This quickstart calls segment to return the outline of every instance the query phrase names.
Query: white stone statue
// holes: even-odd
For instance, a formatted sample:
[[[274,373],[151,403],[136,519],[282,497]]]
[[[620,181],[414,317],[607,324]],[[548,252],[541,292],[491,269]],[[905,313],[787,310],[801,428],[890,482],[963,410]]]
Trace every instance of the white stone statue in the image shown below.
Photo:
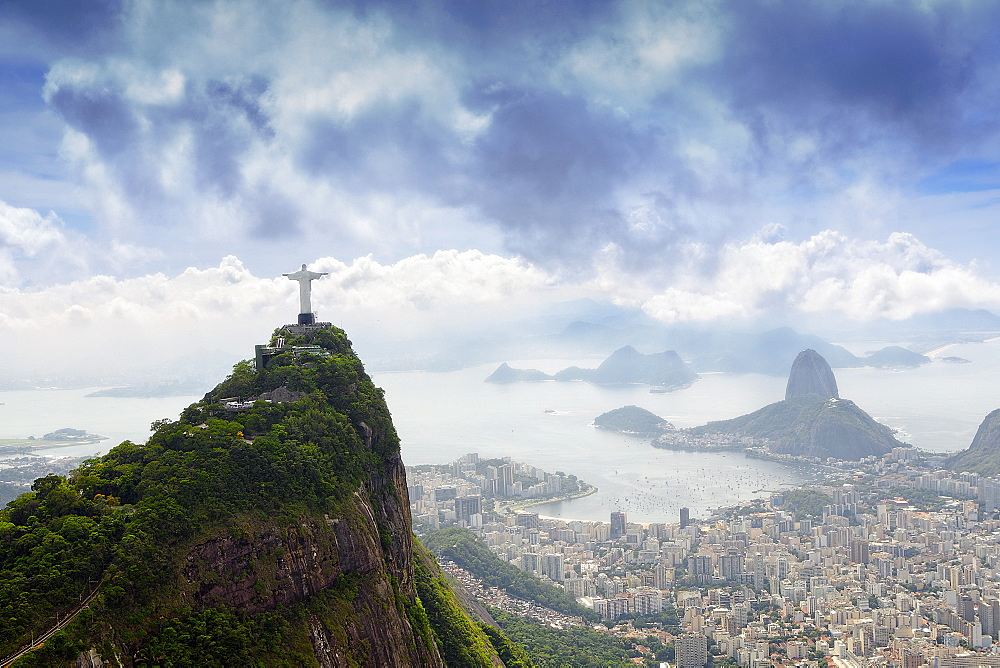
[[[315,272],[307,270],[305,264],[302,264],[301,269],[293,273],[287,273],[281,274],[292,280],[299,282],[300,314],[312,314],[311,299],[311,281],[329,273],[327,272]]]

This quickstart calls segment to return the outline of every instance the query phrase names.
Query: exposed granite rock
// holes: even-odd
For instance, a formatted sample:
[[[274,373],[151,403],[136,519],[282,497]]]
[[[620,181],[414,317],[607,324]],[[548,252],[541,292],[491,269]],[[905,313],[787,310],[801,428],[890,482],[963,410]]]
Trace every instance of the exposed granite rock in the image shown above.
[[[281,386],[269,392],[265,392],[254,398],[260,400],[271,401],[275,403],[285,403],[295,401],[306,396],[306,393],[289,390],[286,386]]]
[[[399,490],[406,490],[404,467],[398,458],[387,463],[384,473],[373,472],[369,482],[353,495],[352,502],[337,518],[303,519],[296,524],[281,528],[269,523],[249,530],[242,529],[195,544],[188,552],[183,575],[193,608],[227,606],[249,615],[297,602],[330,588],[345,574],[357,577],[364,583],[353,598],[350,614],[342,616],[335,627],[313,618],[310,627],[310,638],[320,666],[350,666],[359,646],[367,648],[366,665],[392,666],[443,665],[439,656],[420,643],[414,643],[410,621],[393,605],[397,593],[409,598],[416,595],[412,571],[413,549],[408,500],[399,498]]]
[[[970,450],[982,450],[988,452],[1000,453],[1000,408],[988,414],[984,419],[979,428],[975,437],[970,445]]]
[[[806,349],[799,353],[792,364],[786,388],[785,399],[803,396],[809,394],[815,394],[825,399],[840,398],[835,377],[830,366],[822,356],[813,349]]]

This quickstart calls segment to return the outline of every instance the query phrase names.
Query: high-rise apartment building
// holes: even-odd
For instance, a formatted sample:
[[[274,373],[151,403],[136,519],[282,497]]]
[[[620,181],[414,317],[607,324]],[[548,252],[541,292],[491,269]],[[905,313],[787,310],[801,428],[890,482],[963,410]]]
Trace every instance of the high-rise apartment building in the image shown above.
[[[625,512],[615,511],[610,514],[610,540],[616,540],[626,535],[626,516]]]
[[[561,554],[545,554],[542,559],[541,568],[541,573],[550,579],[554,582],[562,582],[564,578],[564,556]]]
[[[675,658],[677,668],[703,668],[708,662],[707,637],[700,633],[688,633],[675,637]]]
[[[455,498],[455,506],[456,520],[468,523],[472,515],[481,514],[481,497],[477,496],[464,496]]]

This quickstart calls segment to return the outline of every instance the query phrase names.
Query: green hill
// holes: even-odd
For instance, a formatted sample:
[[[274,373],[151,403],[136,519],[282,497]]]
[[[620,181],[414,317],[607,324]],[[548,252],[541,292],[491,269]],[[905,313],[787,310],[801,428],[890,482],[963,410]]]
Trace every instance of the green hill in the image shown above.
[[[283,330],[284,344],[260,371],[250,361],[238,364],[231,375],[174,421],[158,421],[146,444],[123,443],[64,478],[48,475],[0,513],[0,657],[8,655],[76,610],[83,598],[97,592],[88,608],[16,665],[69,666],[81,652],[95,650],[108,665],[137,666],[501,665],[488,635],[464,614],[434,563],[412,536],[404,470],[399,453],[399,442],[380,389],[374,386],[341,329],[321,327],[302,337]]]
[[[672,424],[648,410],[633,405],[629,405],[603,413],[594,419],[594,425],[601,428],[623,433],[642,435],[658,435],[675,429]]]
[[[524,600],[528,600],[571,616],[581,616],[592,621],[597,619],[593,611],[581,606],[571,595],[499,558],[490,548],[467,529],[451,527],[432,532],[423,538],[427,548],[440,556],[451,560],[483,581],[486,585],[504,589],[511,595]]]
[[[991,412],[985,417],[968,449],[964,450],[945,460],[944,467],[954,470],[975,472],[985,476],[994,476],[1000,473],[1000,408]]]
[[[712,422],[689,431],[696,435],[719,433],[733,433],[770,440],[770,452],[820,458],[831,457],[844,460],[858,460],[868,456],[881,456],[890,452],[892,448],[904,445],[895,438],[890,428],[877,422],[850,400],[828,399],[812,393],[770,404],[752,413],[729,420]]]

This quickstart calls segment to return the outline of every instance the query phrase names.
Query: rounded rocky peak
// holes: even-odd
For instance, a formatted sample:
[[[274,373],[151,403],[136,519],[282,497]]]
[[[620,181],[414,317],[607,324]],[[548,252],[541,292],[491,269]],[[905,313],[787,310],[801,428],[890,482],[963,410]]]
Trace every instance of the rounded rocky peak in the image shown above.
[[[786,387],[785,399],[812,394],[820,395],[825,398],[839,398],[839,393],[835,377],[831,367],[823,357],[813,349],[806,349],[799,353],[793,362]]]

